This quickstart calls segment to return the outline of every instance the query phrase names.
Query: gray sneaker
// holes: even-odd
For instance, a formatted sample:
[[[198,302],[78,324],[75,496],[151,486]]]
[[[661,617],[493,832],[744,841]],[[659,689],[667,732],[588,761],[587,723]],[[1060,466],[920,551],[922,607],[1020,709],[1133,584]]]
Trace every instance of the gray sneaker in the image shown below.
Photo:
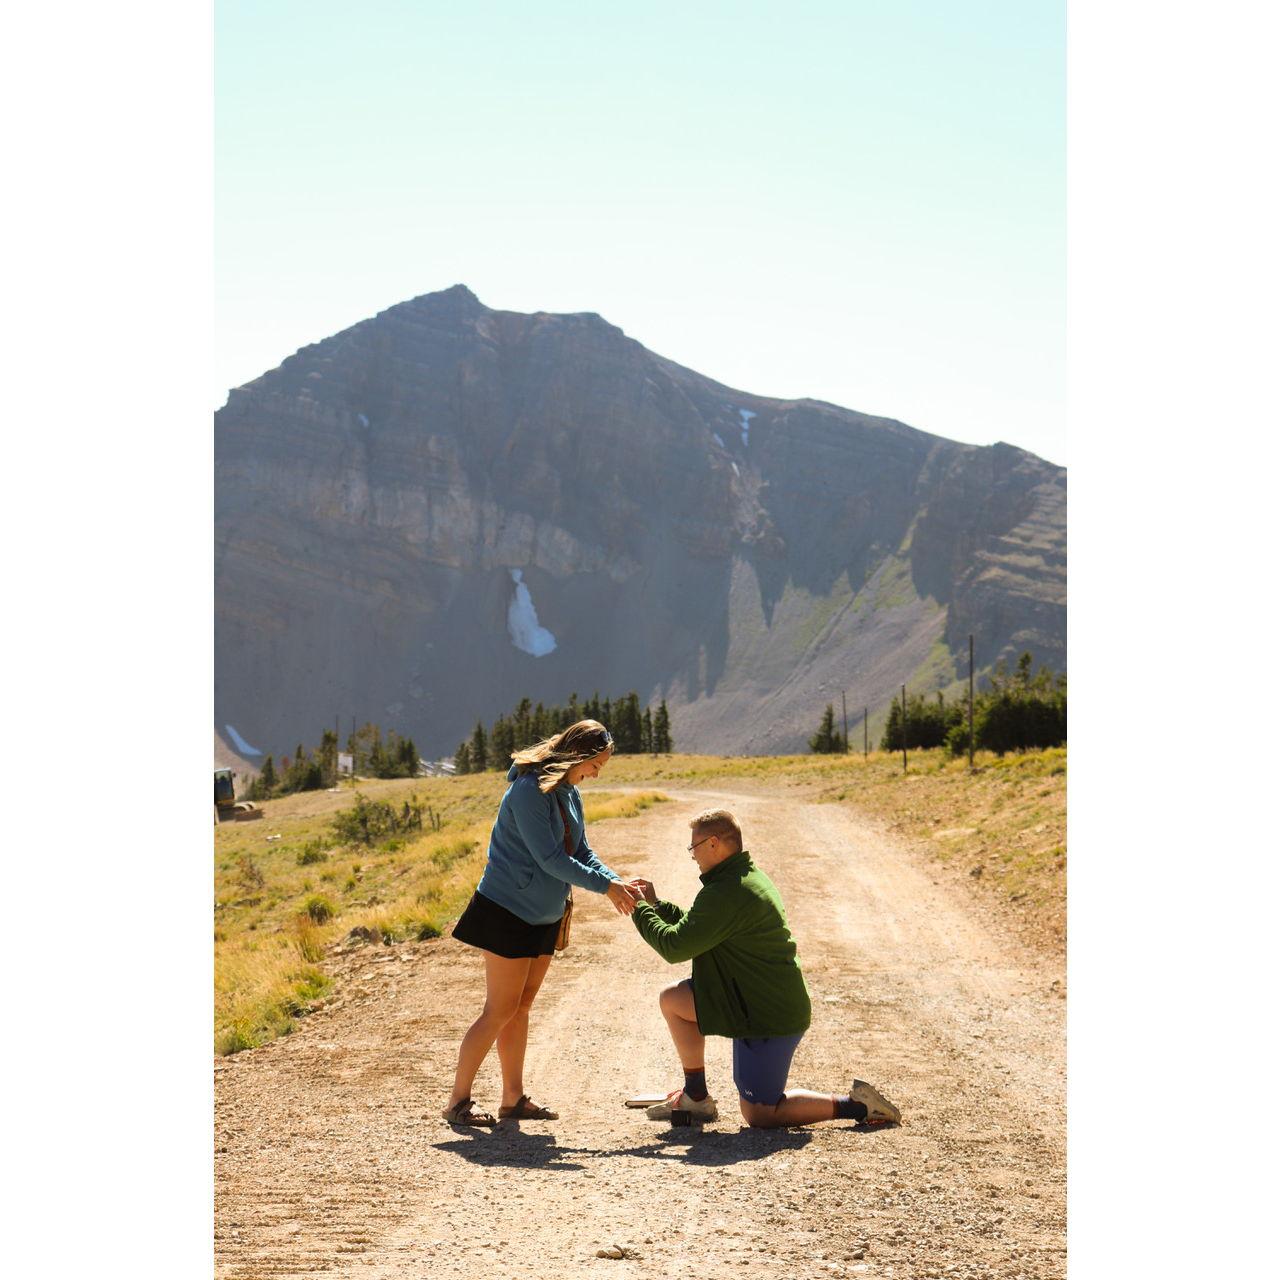
[[[674,1092],[663,1102],[646,1109],[647,1118],[654,1120],[671,1120],[673,1110],[687,1111],[697,1121],[714,1120],[718,1114],[716,1104],[713,1098],[709,1096],[701,1101],[696,1101],[688,1097],[682,1089]]]
[[[900,1110],[882,1095],[876,1088],[867,1082],[855,1079],[852,1083],[849,1094],[852,1100],[863,1103],[867,1109],[866,1123],[899,1123],[901,1118]]]

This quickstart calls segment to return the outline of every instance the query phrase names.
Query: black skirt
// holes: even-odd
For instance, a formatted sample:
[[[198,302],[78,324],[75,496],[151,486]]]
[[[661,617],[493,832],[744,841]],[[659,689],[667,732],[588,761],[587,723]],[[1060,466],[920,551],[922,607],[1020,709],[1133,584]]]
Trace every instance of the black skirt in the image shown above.
[[[476,891],[454,928],[452,935],[454,939],[505,958],[533,958],[553,954],[560,920],[546,924],[530,924],[502,906]]]

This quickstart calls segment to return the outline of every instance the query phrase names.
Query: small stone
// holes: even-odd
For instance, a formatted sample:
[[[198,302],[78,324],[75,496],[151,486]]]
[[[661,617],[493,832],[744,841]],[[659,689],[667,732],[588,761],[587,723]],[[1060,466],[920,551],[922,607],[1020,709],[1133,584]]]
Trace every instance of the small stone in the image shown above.
[[[602,1248],[597,1250],[595,1255],[597,1258],[618,1259],[623,1259],[626,1255],[626,1251],[620,1247],[615,1245],[607,1248]]]

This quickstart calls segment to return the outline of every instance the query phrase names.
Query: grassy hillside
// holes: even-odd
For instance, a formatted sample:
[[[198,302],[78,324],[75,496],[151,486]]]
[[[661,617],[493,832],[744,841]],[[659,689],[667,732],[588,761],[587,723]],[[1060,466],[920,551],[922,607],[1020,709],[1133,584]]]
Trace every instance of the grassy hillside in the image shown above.
[[[293,1029],[294,1020],[329,989],[322,963],[325,947],[355,928],[365,928],[390,940],[436,937],[464,906],[483,868],[489,832],[506,780],[497,772],[453,778],[360,782],[358,794],[399,808],[412,797],[423,807],[423,829],[379,840],[371,845],[340,840],[331,829],[335,815],[354,806],[355,790],[303,793],[267,802],[263,821],[221,824],[215,831],[215,1049],[221,1054],[255,1046]],[[583,792],[588,822],[630,816],[665,798],[652,793],[620,795],[588,789]]]

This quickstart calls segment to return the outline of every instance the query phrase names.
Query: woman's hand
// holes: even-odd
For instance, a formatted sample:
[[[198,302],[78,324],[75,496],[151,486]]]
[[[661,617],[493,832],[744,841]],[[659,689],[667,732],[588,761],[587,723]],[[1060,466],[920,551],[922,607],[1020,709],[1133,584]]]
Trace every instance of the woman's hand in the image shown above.
[[[634,910],[636,902],[641,898],[640,891],[632,885],[626,884],[619,880],[613,880],[606,891],[609,898],[620,913],[626,915],[631,915]]]
[[[636,878],[626,882],[632,887],[636,889],[647,903],[655,906],[658,900],[654,883],[641,878]]]

